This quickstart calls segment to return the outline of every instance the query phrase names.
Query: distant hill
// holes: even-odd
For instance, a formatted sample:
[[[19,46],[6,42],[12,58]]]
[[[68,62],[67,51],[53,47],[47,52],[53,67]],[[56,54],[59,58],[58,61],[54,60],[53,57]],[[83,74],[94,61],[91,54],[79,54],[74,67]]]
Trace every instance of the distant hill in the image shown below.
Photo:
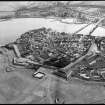
[[[8,17],[9,14],[9,17],[28,17],[43,16],[43,17],[53,15],[53,16],[64,17],[68,16],[71,11],[71,9],[78,11],[83,13],[95,16],[101,16],[105,15],[105,1],[18,1],[12,2],[14,1],[9,1],[7,2],[5,1],[3,2],[4,1],[0,2],[0,11],[1,11],[0,14],[0,19],[1,17],[3,18]],[[7,12],[9,13],[4,12],[4,14],[3,11],[9,11],[14,11],[14,15],[13,12]],[[70,8],[70,9],[66,9],[69,8]]]

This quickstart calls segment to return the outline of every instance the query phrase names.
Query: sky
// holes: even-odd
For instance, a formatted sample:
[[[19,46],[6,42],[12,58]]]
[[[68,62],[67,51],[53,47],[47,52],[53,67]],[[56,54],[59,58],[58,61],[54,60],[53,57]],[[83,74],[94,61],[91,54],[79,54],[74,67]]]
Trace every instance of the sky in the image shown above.
[[[13,11],[22,6],[30,6],[28,5],[32,4],[32,6],[38,5],[42,5],[45,4],[46,6],[46,0],[45,2],[43,1],[44,2],[40,1],[0,1],[0,11]],[[83,4],[90,5],[90,4],[93,5],[100,5],[104,6],[105,5],[105,1],[68,1],[69,4],[81,4],[85,5]],[[60,1],[63,2],[68,2],[66,1]],[[51,2],[47,1],[50,3],[51,3]],[[55,1],[54,1],[53,2],[57,2]]]
[[[24,1],[19,1],[21,2],[15,1],[13,2],[7,1],[3,2],[0,2],[0,11],[13,11],[17,8],[21,6],[22,6],[26,5],[24,6],[30,5],[28,4],[32,2]]]

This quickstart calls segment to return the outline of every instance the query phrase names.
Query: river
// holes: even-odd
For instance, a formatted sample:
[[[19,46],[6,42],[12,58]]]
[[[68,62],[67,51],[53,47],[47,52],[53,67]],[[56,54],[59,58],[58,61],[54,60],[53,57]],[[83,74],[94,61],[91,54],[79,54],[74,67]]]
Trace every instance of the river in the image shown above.
[[[31,30],[43,27],[50,28],[59,32],[65,32],[72,33],[84,26],[87,24],[68,24],[65,22],[71,22],[72,20],[73,19],[68,19],[64,20],[64,19],[62,20],[63,22],[53,19],[37,18],[20,18],[18,19],[14,19],[0,22],[0,45],[4,45],[15,40],[23,33],[28,31]],[[98,27],[92,35],[98,36],[97,35],[103,36],[104,34],[105,36],[105,29],[100,27]],[[82,31],[78,33],[84,34],[86,34],[84,35],[88,34],[91,29],[94,25],[91,25],[89,26]]]

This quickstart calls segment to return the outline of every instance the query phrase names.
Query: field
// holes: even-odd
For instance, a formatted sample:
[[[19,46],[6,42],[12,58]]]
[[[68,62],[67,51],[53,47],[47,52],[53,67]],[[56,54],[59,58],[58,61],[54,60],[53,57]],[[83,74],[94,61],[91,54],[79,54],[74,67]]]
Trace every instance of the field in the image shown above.
[[[23,69],[20,67],[18,67],[14,69],[12,67],[8,67],[7,57],[0,55],[0,61],[2,64],[2,65],[0,68],[0,103],[14,103],[18,104],[23,103],[35,103],[33,104],[40,103],[44,103],[42,104],[49,103],[55,103],[55,98],[60,98],[60,102],[58,103],[62,103],[62,102],[67,104],[74,103],[82,104],[85,103],[93,103],[99,100],[100,100],[104,101],[105,93],[104,86],[105,84],[103,83],[91,83],[79,80],[73,79],[68,82],[59,78],[55,76],[51,75],[50,70],[49,70],[42,68],[41,67],[39,71],[44,72],[46,75],[46,77],[41,80],[39,80],[31,77],[34,70],[27,69]],[[14,54],[12,53],[14,52],[9,52],[7,51],[10,61]],[[12,72],[5,72],[6,68],[7,68]],[[3,51],[6,49],[0,49]],[[3,63],[4,62],[6,63]]]

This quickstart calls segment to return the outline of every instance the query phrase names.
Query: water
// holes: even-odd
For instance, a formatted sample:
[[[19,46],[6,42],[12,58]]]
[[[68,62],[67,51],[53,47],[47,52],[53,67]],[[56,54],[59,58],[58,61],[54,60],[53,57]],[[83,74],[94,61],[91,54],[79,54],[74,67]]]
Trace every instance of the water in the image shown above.
[[[14,19],[6,21],[4,21],[0,22],[0,45],[4,45],[17,39],[21,34],[30,30],[31,30],[43,27],[50,28],[59,32],[67,32],[72,33],[84,26],[87,24],[71,24],[61,23],[60,21],[56,21],[53,19],[36,18],[21,18],[19,19]],[[100,27],[98,28],[97,28],[93,34],[94,35],[101,35],[101,36],[105,35],[105,29],[104,29]],[[78,33],[87,34],[88,34],[89,30],[95,25],[91,25],[87,27],[87,28],[80,32]],[[67,21],[71,22],[72,20],[71,18],[71,21],[66,19],[66,21]]]

